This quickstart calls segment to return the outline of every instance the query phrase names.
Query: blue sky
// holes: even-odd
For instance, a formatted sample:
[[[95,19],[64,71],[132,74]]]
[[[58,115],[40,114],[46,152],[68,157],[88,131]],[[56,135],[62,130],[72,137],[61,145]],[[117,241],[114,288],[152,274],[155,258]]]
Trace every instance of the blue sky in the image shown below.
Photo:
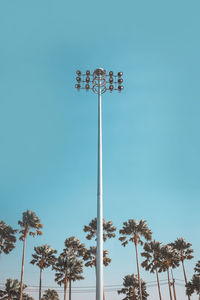
[[[96,214],[97,120],[97,98],[94,94],[83,91],[79,93],[74,89],[76,69],[92,71],[100,66],[107,70],[124,71],[124,91],[120,94],[116,93],[103,95],[103,162],[104,192],[104,217],[112,220],[118,228],[129,218],[146,219],[154,234],[154,238],[168,243],[182,236],[192,243],[195,251],[195,259],[186,267],[190,278],[195,262],[200,259],[199,227],[200,167],[199,153],[200,149],[199,132],[200,125],[199,80],[200,71],[199,13],[200,5],[198,0],[188,1],[117,1],[56,1],[50,0],[36,1],[9,1],[1,0],[0,5],[0,188],[1,218],[16,228],[23,211],[30,209],[35,211],[44,225],[44,235],[34,240],[28,240],[24,281],[31,285],[38,285],[38,269],[28,264],[34,246],[46,243],[61,251],[65,238],[75,235],[86,242],[82,229]],[[129,248],[123,249],[117,240],[106,243],[114,262],[105,271],[105,284],[121,284],[123,275],[136,272],[135,256],[134,249]],[[1,284],[8,277],[19,278],[20,272],[22,243],[18,242],[16,249],[9,256],[1,255]],[[85,270],[85,281],[77,284],[79,286],[95,285],[94,270]],[[53,272],[47,270],[43,280],[45,285],[55,285]],[[142,277],[147,281],[156,280],[153,276],[142,272]],[[178,296],[185,299],[183,288],[177,286]],[[174,272],[176,278],[183,279],[181,269]],[[150,288],[151,300],[157,293],[156,288]],[[168,290],[163,286],[164,300],[168,298]],[[94,294],[84,295],[82,299],[94,299]],[[116,298],[116,293],[109,293],[111,300]],[[75,293],[74,299],[80,299]]]

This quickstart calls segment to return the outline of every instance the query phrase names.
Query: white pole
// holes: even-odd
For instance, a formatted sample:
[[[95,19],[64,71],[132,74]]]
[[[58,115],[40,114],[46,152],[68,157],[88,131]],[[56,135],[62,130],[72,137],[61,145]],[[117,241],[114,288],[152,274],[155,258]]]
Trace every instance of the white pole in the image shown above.
[[[101,101],[101,85],[100,87],[101,79],[99,74],[98,85],[98,161],[97,182],[97,300],[103,300],[103,207],[102,180],[102,122]]]

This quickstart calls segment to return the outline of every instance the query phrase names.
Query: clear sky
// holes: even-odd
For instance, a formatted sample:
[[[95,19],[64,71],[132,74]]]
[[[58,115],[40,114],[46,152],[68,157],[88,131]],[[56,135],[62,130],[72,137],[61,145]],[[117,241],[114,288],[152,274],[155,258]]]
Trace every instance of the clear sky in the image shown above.
[[[200,141],[199,137],[200,121],[199,83],[200,73],[200,46],[199,35],[200,21],[199,16],[200,4],[199,0],[137,1],[133,0],[119,1],[115,0],[90,1],[38,0],[30,1],[24,0],[14,1],[0,0],[0,189],[1,219],[16,228],[23,211],[30,209],[35,211],[44,225],[44,233],[42,237],[28,239],[24,280],[28,285],[37,286],[39,281],[39,270],[29,264],[33,247],[47,243],[59,251],[63,249],[65,239],[74,234],[88,245],[82,229],[96,214],[97,118],[97,97],[93,93],[77,92],[74,87],[76,70],[94,69],[101,66],[107,70],[124,71],[124,93],[108,93],[103,96],[103,155],[104,215],[107,220],[111,219],[118,228],[129,218],[146,219],[155,239],[167,243],[173,241],[178,237],[183,237],[192,244],[195,251],[195,257],[191,263],[186,263],[188,278],[191,278],[195,262],[200,259],[199,227],[200,169]],[[122,248],[119,241],[116,239],[105,244],[113,261],[105,271],[105,285],[120,285],[125,274],[136,273],[135,253],[133,247]],[[0,259],[0,284],[4,283],[7,277],[20,278],[22,243],[18,242],[15,250],[8,256],[2,255]],[[75,286],[95,286],[94,270],[85,270],[85,280]],[[55,286],[53,272],[49,270],[44,272],[44,285]],[[73,300],[94,300],[95,294],[73,294]],[[156,287],[149,287],[150,300],[158,299]],[[156,280],[155,276],[145,273],[142,269],[142,278],[148,282]],[[183,286],[177,286],[178,299],[186,299]],[[183,280],[182,268],[173,272],[177,279]],[[169,300],[167,286],[163,286],[164,300]],[[107,297],[111,300],[117,299],[116,292],[110,292]],[[166,273],[160,277],[166,279]],[[37,292],[33,295],[37,300]]]

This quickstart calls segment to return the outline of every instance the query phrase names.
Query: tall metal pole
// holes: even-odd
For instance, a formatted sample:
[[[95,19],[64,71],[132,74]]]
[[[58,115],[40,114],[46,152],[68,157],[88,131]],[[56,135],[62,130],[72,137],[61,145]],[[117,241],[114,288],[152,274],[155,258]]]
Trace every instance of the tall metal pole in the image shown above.
[[[99,75],[98,84],[98,137],[98,156],[97,187],[97,300],[103,300],[103,197],[102,176],[102,121],[101,100],[101,78]]]
[[[121,85],[123,81],[122,77],[123,73],[119,72],[115,76],[112,70],[107,75],[105,69],[99,68],[93,71],[91,82],[91,74],[88,69],[84,75],[79,69],[76,73],[77,75],[76,79],[78,83],[74,86],[78,89],[76,90],[84,89],[88,91],[93,89],[93,92],[98,94],[98,154],[97,177],[97,236],[96,275],[96,300],[104,300],[103,274],[103,199],[102,176],[102,122],[101,99],[101,94],[106,92],[108,90],[112,93],[115,89],[119,92],[123,91],[123,86]],[[92,83],[92,86],[89,84]],[[109,84],[109,87],[106,85]]]

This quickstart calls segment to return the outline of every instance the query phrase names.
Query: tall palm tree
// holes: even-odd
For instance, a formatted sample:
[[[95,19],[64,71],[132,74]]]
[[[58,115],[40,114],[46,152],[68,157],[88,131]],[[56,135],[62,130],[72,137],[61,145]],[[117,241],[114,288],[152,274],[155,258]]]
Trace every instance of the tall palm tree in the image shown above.
[[[4,290],[0,290],[0,299],[3,300],[19,300],[20,290],[20,282],[16,279],[7,279]],[[33,298],[27,294],[23,293],[23,300],[33,300]],[[23,285],[23,290],[28,286],[24,285]]]
[[[33,254],[32,255],[33,258],[30,263],[34,265],[36,264],[40,269],[40,273],[39,290],[39,300],[41,300],[41,296],[42,278],[42,273],[43,269],[47,268],[51,266],[55,263],[56,258],[54,254],[58,253],[57,252],[57,250],[52,249],[49,245],[45,244],[46,245],[35,247],[34,246],[35,253]]]
[[[158,269],[161,263],[161,259],[160,255],[161,249],[161,243],[154,240],[148,243],[146,242],[144,245],[144,252],[141,253],[141,256],[146,258],[145,259],[141,264],[145,269],[145,270],[149,271],[152,273],[156,273],[157,282],[159,295],[160,300],[162,300],[160,285],[159,277],[158,273]]]
[[[61,286],[63,283],[64,285],[64,300],[66,300],[67,287],[69,279],[70,272],[73,267],[76,263],[77,260],[80,265],[82,264],[82,261],[77,259],[75,255],[68,252],[62,252],[56,261],[53,267],[54,270],[56,271],[55,276],[55,281]],[[80,279],[82,279],[81,277]]]
[[[103,221],[103,238],[104,242],[108,239],[113,238],[115,237],[116,227],[114,226],[112,221],[106,221],[104,218]],[[90,240],[93,238],[97,239],[97,218],[94,218],[87,226],[85,225],[83,230],[87,233],[86,237],[89,241]]]
[[[49,289],[45,290],[43,295],[42,300],[59,300],[59,296],[56,290],[52,289]]]
[[[193,257],[192,252],[193,254],[193,249],[191,249],[192,244],[188,243],[183,239],[185,238],[179,238],[175,240],[176,241],[170,244],[174,249],[176,249],[179,256],[179,260],[181,261],[183,269],[184,276],[185,282],[186,285],[187,283],[187,278],[184,263],[185,260],[191,260]],[[190,296],[188,294],[188,299],[190,300]]]
[[[138,244],[144,245],[143,244],[142,237],[148,241],[151,240],[152,236],[152,232],[151,231],[148,227],[146,221],[142,219],[139,223],[136,219],[129,219],[128,221],[123,223],[122,229],[118,232],[122,235],[119,239],[124,247],[130,242],[133,242],[135,246],[136,253],[137,269],[139,283],[140,299],[141,300],[142,300],[142,289],[140,279],[140,270],[139,266],[138,249],[137,250]]]
[[[37,217],[36,213],[30,210],[25,211],[27,212],[23,212],[22,219],[21,221],[18,221],[18,225],[19,224],[21,228],[20,233],[21,233],[20,240],[23,241],[23,247],[22,264],[21,273],[20,292],[20,299],[18,300],[22,300],[23,282],[24,267],[25,251],[26,237],[27,239],[28,234],[31,236],[35,237],[36,233],[38,235],[42,235],[42,231],[40,229],[44,226],[40,223],[40,219]],[[36,231],[30,231],[30,229],[34,229]]]
[[[72,281],[74,282],[78,280],[82,280],[85,278],[81,275],[83,272],[83,265],[82,261],[75,258],[72,265],[71,264],[71,268],[69,270],[69,300],[71,300],[71,285]]]
[[[159,272],[163,272],[167,271],[168,277],[168,284],[169,288],[170,300],[174,300],[172,298],[171,285],[169,271],[170,266],[173,269],[179,266],[179,257],[177,252],[173,247],[168,244],[161,247],[161,252],[160,250],[161,256],[161,263],[159,267]]]
[[[133,274],[129,275],[126,275],[123,279],[123,288],[117,291],[119,295],[120,294],[124,294],[126,296],[122,299],[125,300],[139,300],[140,298],[140,292],[139,285],[139,281],[137,276]],[[149,295],[146,290],[146,284],[141,278],[142,296],[142,300],[146,300],[147,299]]]
[[[11,226],[7,225],[4,221],[0,220],[0,256],[2,252],[6,254],[10,253],[15,247],[15,245],[16,239],[15,234],[17,231],[18,230],[14,230]]]

